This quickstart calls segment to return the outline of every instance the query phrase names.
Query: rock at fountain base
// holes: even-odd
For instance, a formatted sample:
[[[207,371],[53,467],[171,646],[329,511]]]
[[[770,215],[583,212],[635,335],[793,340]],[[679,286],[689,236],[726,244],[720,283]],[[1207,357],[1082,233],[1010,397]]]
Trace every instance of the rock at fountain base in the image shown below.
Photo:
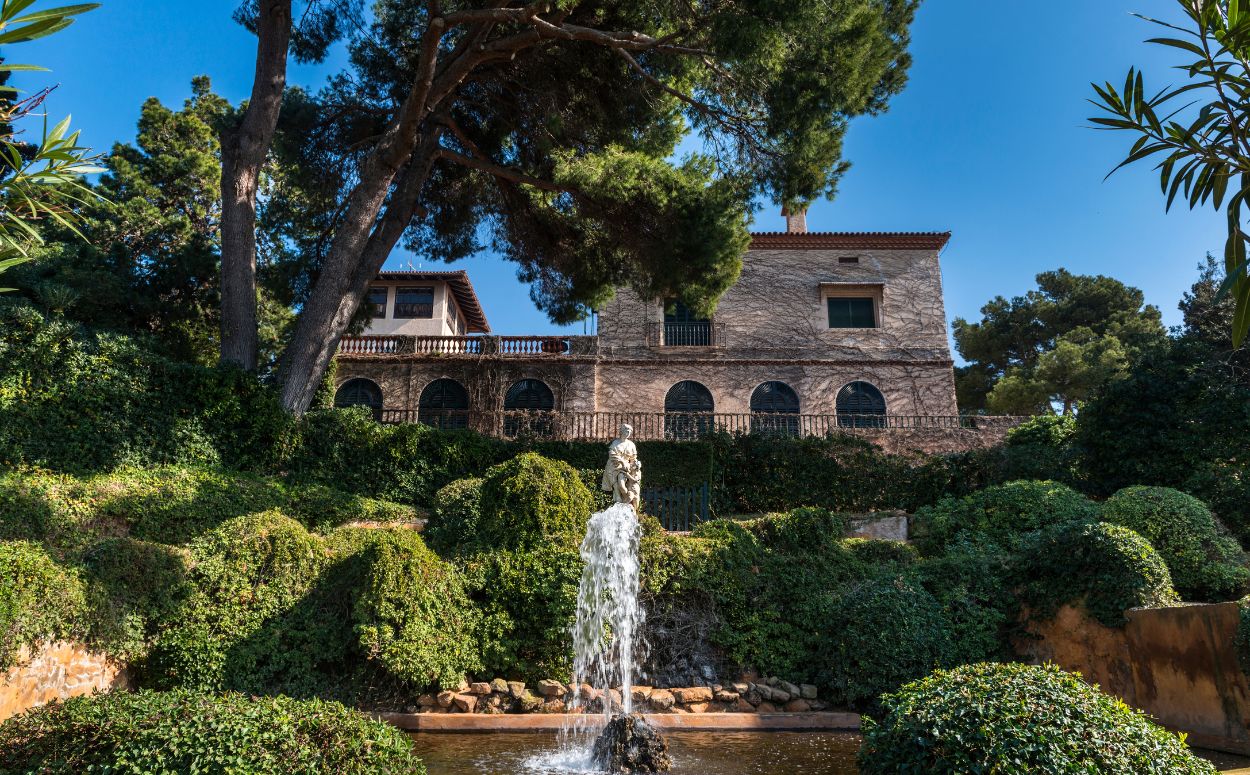
[[[616,716],[612,719],[595,742],[593,752],[597,767],[615,773],[654,773],[668,771],[672,764],[667,752],[667,746],[660,734],[638,714]]]

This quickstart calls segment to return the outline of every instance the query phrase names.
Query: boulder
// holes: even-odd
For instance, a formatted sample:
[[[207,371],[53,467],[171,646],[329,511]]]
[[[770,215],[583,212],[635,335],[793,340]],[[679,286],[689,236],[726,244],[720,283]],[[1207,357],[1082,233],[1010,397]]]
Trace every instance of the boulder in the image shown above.
[[[437,698],[434,695],[426,693],[428,694],[423,694],[418,697],[417,704],[420,707],[432,707],[438,704]]]
[[[501,678],[496,678],[491,681],[489,685],[492,692],[503,694],[509,693],[509,687],[508,682]]]
[[[711,689],[707,687],[693,687],[689,688],[683,688],[673,689],[672,693],[676,701],[680,704],[700,703],[709,702],[713,699],[713,693]]]
[[[729,685],[731,689],[741,695],[745,694],[750,690],[751,686],[749,683],[743,682],[735,682]]]
[[[550,698],[559,698],[564,696],[568,691],[567,687],[560,682],[552,680],[544,679],[539,682],[539,692],[542,696]]]
[[[810,708],[809,702],[805,700],[801,699],[793,699],[784,705],[785,712],[798,713],[808,712]]]
[[[638,713],[614,718],[605,727],[593,747],[593,755],[597,768],[611,772],[640,773],[655,773],[670,770],[671,764],[665,741]]]
[[[455,688],[456,693],[462,693],[466,692],[469,688],[469,682],[465,679],[462,678]]]
[[[438,706],[443,708],[447,708],[451,707],[456,696],[455,692],[448,690],[439,693],[436,699]]]
[[[741,698],[740,698],[728,708],[728,712],[745,713],[752,713],[756,712],[756,708],[752,704]]]
[[[647,701],[653,690],[652,687],[646,686],[635,686],[631,688],[631,698],[634,703],[643,703]]]
[[[515,681],[510,681],[506,683],[507,690],[511,697],[515,699],[521,699],[526,692],[526,686],[523,682]]]
[[[468,691],[469,694],[480,696],[489,695],[492,691],[491,684],[484,682],[475,682],[470,684]]]
[[[776,706],[769,702],[761,702],[756,708],[757,713],[777,713],[778,711]]]
[[[453,700],[453,704],[458,711],[466,713],[473,713],[476,707],[478,700],[477,696],[470,694],[457,694]]]
[[[808,684],[802,684],[800,687],[800,695],[803,699],[812,700],[816,699],[818,695],[818,690],[816,686]]]
[[[520,707],[523,712],[533,712],[539,709],[543,703],[542,699],[525,690],[519,700]]]
[[[675,702],[675,698],[671,691],[661,689],[656,689],[651,692],[648,700],[652,708],[660,712],[666,712],[674,707]]]
[[[565,703],[559,699],[551,699],[541,704],[541,713],[559,714],[564,713],[566,709]]]
[[[714,697],[717,702],[732,703],[738,700],[740,696],[737,692],[727,691],[722,689],[722,690],[714,692]]]
[[[752,688],[741,696],[750,704],[754,706],[758,706],[763,701],[763,697],[757,688]]]
[[[701,714],[709,711],[710,704],[706,702],[689,703],[686,707],[691,713]]]
[[[778,681],[776,688],[780,689],[792,697],[799,697],[801,692],[799,687],[786,681]]]

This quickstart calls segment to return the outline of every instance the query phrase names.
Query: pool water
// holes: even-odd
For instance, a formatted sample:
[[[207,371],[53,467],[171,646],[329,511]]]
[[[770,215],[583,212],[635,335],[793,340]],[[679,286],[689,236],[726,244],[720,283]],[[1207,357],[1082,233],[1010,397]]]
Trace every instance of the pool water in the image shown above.
[[[852,733],[747,733],[671,732],[665,734],[674,765],[671,771],[674,775],[856,775],[855,756],[862,738]],[[415,750],[426,765],[429,775],[567,775],[590,771],[561,759],[555,734],[417,734],[413,736]],[[1250,766],[1250,758],[1197,750],[1221,769]]]
[[[855,756],[860,744],[859,736],[847,733],[766,733],[672,732],[665,734],[673,764],[672,775],[856,775]],[[537,734],[418,734],[413,736],[415,748],[431,775],[564,775],[589,770],[560,763],[556,736]]]

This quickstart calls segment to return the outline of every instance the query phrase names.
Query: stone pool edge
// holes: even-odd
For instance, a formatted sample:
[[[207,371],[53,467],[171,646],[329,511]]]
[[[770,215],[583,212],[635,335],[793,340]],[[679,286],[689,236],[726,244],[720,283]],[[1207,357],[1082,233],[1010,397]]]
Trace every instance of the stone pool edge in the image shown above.
[[[785,713],[645,714],[645,718],[659,730],[665,732],[696,731],[739,732],[798,732],[829,731],[854,732],[860,729],[860,714],[845,712],[808,712],[804,713]],[[428,733],[546,733],[559,731],[568,722],[588,718],[583,714],[479,714],[377,713],[372,716],[405,731]]]

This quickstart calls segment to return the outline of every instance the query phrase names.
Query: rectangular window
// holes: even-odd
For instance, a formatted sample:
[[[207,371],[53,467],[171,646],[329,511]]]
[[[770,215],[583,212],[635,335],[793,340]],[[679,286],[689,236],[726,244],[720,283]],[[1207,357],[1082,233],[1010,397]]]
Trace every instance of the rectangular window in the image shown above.
[[[429,319],[433,317],[433,287],[399,287],[397,291],[394,318],[401,319],[424,318]]]
[[[829,297],[828,304],[829,328],[877,328],[873,297]]]
[[[838,258],[840,264],[859,264],[859,256],[842,256]]]
[[[369,288],[367,301],[371,309],[371,314],[374,319],[382,319],[386,318],[386,313],[388,297],[388,289],[384,287],[378,288]]]

